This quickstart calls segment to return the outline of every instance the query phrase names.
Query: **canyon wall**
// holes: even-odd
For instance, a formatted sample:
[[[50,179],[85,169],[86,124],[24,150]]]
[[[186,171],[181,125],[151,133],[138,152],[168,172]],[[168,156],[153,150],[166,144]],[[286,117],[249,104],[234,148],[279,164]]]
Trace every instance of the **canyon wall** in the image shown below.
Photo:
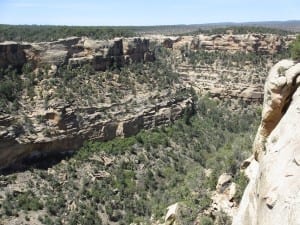
[[[15,121],[21,118],[10,116],[0,116],[0,168],[6,167],[13,162],[26,156],[59,152],[74,151],[81,147],[84,141],[89,140],[98,140],[102,141],[111,140],[116,137],[126,137],[134,135],[143,129],[150,129],[160,125],[168,124],[180,118],[187,108],[191,108],[193,103],[191,98],[183,99],[167,99],[151,106],[140,107],[138,111],[134,114],[128,113],[121,111],[111,119],[107,119],[103,118],[103,111],[110,109],[105,108],[77,108],[76,106],[59,104],[56,109],[54,107],[49,110],[43,110],[39,109],[26,116],[27,123],[32,127],[28,130],[25,124],[19,124]],[[107,108],[119,107],[114,105]]]
[[[140,38],[118,38],[111,40],[94,40],[86,38],[71,37],[66,39],[62,39],[52,42],[28,43],[4,42],[0,43],[0,67],[5,68],[9,66],[20,68],[26,63],[30,63],[35,67],[40,67],[44,65],[54,65],[58,66],[67,65],[74,67],[82,66],[89,63],[96,71],[104,71],[108,68],[114,66],[120,67],[127,63],[138,62],[153,61],[155,58],[153,53],[149,49],[149,40]]]
[[[94,40],[84,37],[72,37],[51,42],[29,43],[4,42],[0,44],[0,68],[14,67],[20,71],[26,63],[30,63],[32,68],[49,68],[48,81],[53,81],[58,68],[66,65],[70,68],[79,68],[89,64],[95,71],[105,71],[109,68],[117,68],[134,63],[155,61],[155,49],[150,48],[151,41],[170,49],[172,61],[173,71],[179,74],[179,83],[169,88],[169,92],[176,92],[175,89],[193,88],[202,95],[208,93],[213,97],[233,99],[242,99],[251,102],[259,102],[263,99],[262,84],[264,80],[264,71],[260,71],[256,65],[248,65],[242,68],[237,66],[229,67],[214,65],[192,65],[187,62],[183,51],[186,47],[189,51],[206,50],[204,51],[246,52],[263,53],[268,57],[286,48],[294,36],[284,36],[251,34],[247,35],[206,35],[175,37],[157,36],[138,38],[116,38],[112,40]],[[152,128],[158,125],[169,123],[182,115],[186,108],[190,108],[192,104],[191,98],[174,98],[174,95],[160,93],[152,96],[146,89],[132,96],[124,96],[132,99],[130,101],[125,99],[118,103],[98,103],[88,107],[75,103],[67,103],[56,98],[45,108],[43,99],[33,98],[27,98],[20,103],[24,109],[11,115],[4,113],[0,114],[0,167],[5,167],[11,162],[30,154],[56,151],[60,152],[78,149],[86,139],[109,140],[118,136],[129,136],[135,134],[142,129]],[[45,90],[45,86],[41,85],[34,91],[41,93],[42,98],[54,95],[55,89]],[[87,82],[91,85],[97,81],[91,80]],[[133,105],[133,101],[138,99],[139,103]],[[154,99],[156,99],[156,103],[148,103]],[[110,88],[118,88],[116,85]]]
[[[220,99],[235,99],[250,102],[262,103],[263,99],[263,88],[268,70],[276,61],[276,56],[286,51],[291,41],[295,40],[295,35],[282,36],[273,34],[256,34],[250,33],[235,35],[231,34],[215,35],[198,35],[193,37],[185,36],[178,38],[172,38],[173,42],[172,47],[173,51],[184,51],[189,55],[193,55],[193,52],[203,51],[210,52],[212,57],[215,51],[216,53],[222,55],[221,58],[212,64],[192,64],[185,61],[178,64],[177,71],[182,74],[195,90],[202,94],[208,94],[212,97]],[[246,55],[258,57],[256,59],[249,57],[246,60],[242,57]]]
[[[287,48],[290,43],[295,39],[295,35],[291,35],[283,36],[271,34],[248,34],[234,35],[226,34],[224,35],[207,35],[185,36],[172,37],[157,35],[153,35],[144,37],[120,38],[116,38],[112,40],[95,40],[83,37],[72,37],[51,42],[29,43],[23,42],[19,43],[10,41],[0,43],[0,67],[5,68],[10,65],[14,67],[22,68],[25,62],[29,62],[36,66],[47,65],[62,65],[67,64],[73,66],[81,66],[85,64],[89,64],[93,66],[95,70],[103,71],[112,66],[121,66],[126,63],[151,61],[155,60],[155,55],[150,49],[150,41],[155,42],[165,47],[175,50],[182,50],[186,48],[193,50],[220,51],[231,52],[252,52],[258,54],[265,54],[270,55],[275,54]]]
[[[103,102],[97,101],[86,105],[84,97],[78,93],[74,93],[80,98],[75,102],[70,102],[63,98],[55,96],[55,84],[48,86],[47,81],[54,80],[60,67],[67,65],[70,69],[84,66],[88,64],[102,76],[100,72],[134,63],[141,63],[155,60],[154,54],[149,48],[149,39],[139,38],[118,38],[111,40],[94,40],[86,38],[71,37],[52,42],[28,43],[0,42],[0,66],[4,69],[8,67],[16,68],[21,72],[22,68],[29,63],[34,71],[35,77],[38,72],[37,68],[46,71],[39,81],[35,79],[36,83],[33,92],[35,96],[29,99],[26,93],[18,99],[19,109],[14,112],[8,113],[0,111],[0,168],[4,168],[14,162],[31,155],[71,151],[77,150],[87,140],[99,140],[103,141],[110,140],[116,137],[127,137],[135,134],[144,129],[150,129],[163,124],[168,124],[181,117],[186,109],[192,107],[192,97],[176,97],[176,90],[171,87],[169,91],[162,90],[158,93],[155,88],[151,94],[141,87],[137,93],[132,94],[132,90],[128,87],[115,84],[112,80],[100,81],[95,75],[92,79],[88,77],[83,81],[99,88],[108,87],[101,91]],[[128,89],[127,94],[116,101],[106,101],[111,97],[113,90],[119,88]],[[45,93],[50,98],[45,102]],[[47,85],[50,89],[45,91]],[[20,73],[21,80],[23,75]]]
[[[260,34],[250,33],[248,34],[221,34],[209,35],[203,34],[192,36],[177,36],[167,37],[159,35],[154,35],[146,37],[158,42],[167,48],[180,49],[189,47],[192,50],[197,50],[201,49],[209,51],[218,51],[235,52],[239,51],[246,52],[252,52],[260,54],[274,54],[286,49],[291,42],[296,39],[296,35],[288,35],[284,36],[273,34]]]
[[[175,69],[181,76],[183,83],[193,87],[196,91],[202,95],[207,94],[214,98],[223,99],[233,99],[251,102],[262,103],[263,99],[263,88],[269,68],[277,61],[276,56],[286,51],[289,45],[297,37],[294,35],[288,35],[284,36],[273,34],[260,34],[250,33],[248,34],[225,34],[207,35],[203,34],[192,36],[169,36],[153,35],[148,37],[173,52],[175,59],[180,59],[176,62]],[[206,54],[206,58],[202,57],[202,62],[190,62],[191,57],[196,56],[198,51],[203,55],[203,51],[212,54]],[[204,63],[210,56],[215,57],[214,53],[219,54],[219,60],[213,63]],[[242,58],[246,55],[259,56],[256,63],[254,58],[248,57],[248,61]],[[238,58],[245,61],[241,64],[238,62]],[[229,56],[233,56],[232,61]],[[237,56],[234,62],[234,56]],[[229,62],[223,63],[225,61]]]

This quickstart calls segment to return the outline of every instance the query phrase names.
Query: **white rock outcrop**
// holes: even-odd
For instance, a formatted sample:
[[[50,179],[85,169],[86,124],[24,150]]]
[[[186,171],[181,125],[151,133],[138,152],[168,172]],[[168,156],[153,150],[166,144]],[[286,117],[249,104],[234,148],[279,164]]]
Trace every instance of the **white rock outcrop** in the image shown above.
[[[233,221],[233,225],[272,225],[276,224],[293,225],[300,225],[300,129],[298,129],[300,122],[300,88],[298,88],[300,81],[299,77],[300,73],[300,63],[296,63],[290,60],[282,60],[271,69],[265,87],[265,93],[262,119],[254,144],[254,151],[255,159],[250,164],[248,174],[250,181],[245,191],[237,214]]]
[[[234,199],[234,197],[236,193],[236,185],[233,181],[233,179],[231,175],[224,173],[218,178],[218,182],[216,186],[216,191],[213,192],[211,197],[212,201],[210,208],[206,210],[205,214],[209,215],[216,218],[218,213],[223,212],[229,216],[232,217],[236,214],[237,208],[237,204]]]
[[[176,204],[171,205],[166,209],[168,209],[167,213],[165,217],[165,221],[164,225],[174,225],[178,224],[176,220],[177,220],[179,207],[179,203],[174,203]]]

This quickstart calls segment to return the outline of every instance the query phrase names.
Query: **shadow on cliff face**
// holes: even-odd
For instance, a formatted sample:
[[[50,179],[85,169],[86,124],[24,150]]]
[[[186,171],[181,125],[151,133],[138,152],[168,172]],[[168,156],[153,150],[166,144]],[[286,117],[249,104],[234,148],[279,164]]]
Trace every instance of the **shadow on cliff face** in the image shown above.
[[[58,153],[40,154],[33,154],[20,160],[15,162],[8,167],[4,168],[0,170],[0,175],[8,175],[13,173],[22,172],[27,171],[25,170],[36,169],[47,170],[47,169],[52,167],[60,162],[69,158],[74,155],[74,151],[69,151],[67,152]]]

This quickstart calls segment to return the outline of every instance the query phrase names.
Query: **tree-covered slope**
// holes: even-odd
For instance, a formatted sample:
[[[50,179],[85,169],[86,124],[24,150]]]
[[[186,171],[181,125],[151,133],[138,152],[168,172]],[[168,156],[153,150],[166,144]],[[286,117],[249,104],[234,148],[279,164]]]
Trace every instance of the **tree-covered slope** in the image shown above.
[[[143,222],[147,224],[162,219],[167,206],[176,202],[181,202],[185,207],[180,216],[181,224],[192,224],[204,211],[210,204],[210,190],[214,190],[219,175],[224,172],[231,173],[239,188],[236,197],[237,202],[246,179],[239,172],[239,165],[250,153],[251,145],[258,120],[259,109],[255,106],[242,107],[236,111],[229,110],[230,102],[225,103],[213,101],[206,98],[197,100],[194,111],[187,111],[183,119],[176,122],[170,126],[163,126],[150,131],[143,131],[132,137],[104,142],[88,142],[74,155],[50,168],[38,159],[36,166],[31,162],[32,169],[6,176],[1,176],[1,193],[3,197],[0,210],[1,221],[22,220],[44,224],[126,224]],[[205,169],[212,169],[212,174],[208,178],[205,174]],[[205,218],[209,222],[213,222],[209,219]],[[47,163],[52,161],[48,158]]]

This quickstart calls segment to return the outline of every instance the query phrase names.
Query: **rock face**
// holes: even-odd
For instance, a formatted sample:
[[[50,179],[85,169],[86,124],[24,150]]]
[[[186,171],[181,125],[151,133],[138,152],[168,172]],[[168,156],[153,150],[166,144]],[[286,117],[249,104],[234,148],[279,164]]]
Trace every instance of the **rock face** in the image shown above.
[[[182,79],[182,83],[192,86],[195,90],[201,94],[208,94],[212,97],[220,99],[241,100],[249,102],[253,102],[262,103],[263,99],[263,88],[268,70],[274,63],[273,59],[275,55],[287,49],[289,45],[296,37],[295,35],[282,36],[273,34],[243,34],[235,35],[231,34],[209,35],[202,34],[194,36],[166,37],[161,35],[148,36],[148,38],[171,50],[175,58],[180,58],[175,65],[175,71],[181,75]],[[202,55],[204,51],[212,54],[216,51],[221,54],[228,55],[240,54],[240,56],[244,56],[248,53],[253,53],[256,55],[263,55],[265,60],[268,60],[267,65],[259,66],[257,62],[246,61],[243,65],[239,65],[239,60],[229,60],[228,63],[222,65],[222,61],[226,61],[226,57],[222,57],[219,61],[212,63],[205,63],[205,58],[190,61],[194,54],[198,52]]]
[[[261,103],[263,99],[263,89],[262,80],[268,72],[263,70],[258,72],[255,68],[250,67],[244,68],[239,68],[233,67],[229,68],[209,66],[210,65],[193,67],[187,64],[182,64],[177,68],[177,72],[181,75],[183,82],[192,87],[201,94],[208,94],[212,97],[215,97],[219,99],[242,99],[249,102],[257,102]]]
[[[56,65],[54,66],[68,65],[72,67],[80,67],[86,65],[91,65],[96,71],[104,71],[108,68],[122,67],[126,64],[138,62],[155,61],[155,54],[150,50],[150,41],[156,42],[165,47],[170,48],[175,59],[178,53],[185,49],[192,51],[204,50],[209,52],[213,51],[253,53],[270,55],[275,54],[287,48],[290,42],[295,39],[295,35],[282,36],[271,34],[249,34],[233,35],[229,34],[217,35],[202,35],[176,37],[157,35],[147,36],[144,38],[117,38],[110,40],[94,40],[87,38],[72,37],[52,42],[30,43],[22,43],[8,42],[0,43],[0,67],[5,68],[10,65],[21,69],[25,62],[29,62],[34,66],[39,67],[46,65]],[[267,74],[265,71],[257,70],[257,67],[249,65],[240,68],[236,67],[229,68],[229,66],[223,67],[212,65],[207,66],[203,65],[190,65],[184,62],[178,62],[174,68],[175,72],[180,73],[183,78],[182,82],[191,84],[196,90],[202,94],[208,93],[213,97],[219,98],[240,99],[246,100],[250,102],[261,102],[263,98],[263,87],[264,79],[261,79],[261,73]]]
[[[171,50],[175,58],[180,58],[175,65],[175,71],[181,75],[183,83],[192,86],[195,90],[201,94],[208,94],[212,97],[223,99],[232,99],[241,100],[249,102],[253,102],[262,103],[263,99],[263,87],[268,70],[272,65],[274,56],[275,55],[287,49],[290,42],[295,39],[295,35],[282,36],[271,34],[246,34],[234,35],[230,34],[216,35],[201,35],[192,36],[168,37],[155,35],[148,37],[151,39]],[[234,56],[236,53],[244,56],[248,53],[254,53],[258,55],[263,55],[267,65],[261,66],[257,62],[253,62],[249,59],[241,65],[239,60],[233,59],[227,61],[226,57]],[[212,54],[207,56],[213,56],[215,51],[225,55],[213,63],[207,63],[204,58],[198,58],[197,54],[204,55],[204,52]],[[196,59],[191,60],[194,56]],[[227,63],[222,64],[222,61]]]
[[[0,68],[5,68],[9,65],[10,65],[16,68],[20,69],[26,61],[26,56],[24,50],[24,49],[29,47],[27,44],[21,45],[15,42],[2,42],[4,43],[0,43]]]
[[[123,116],[115,115],[113,119],[103,118],[103,111],[108,108],[121,107],[116,105],[99,108],[78,108],[75,106],[58,103],[48,110],[43,110],[39,109],[26,117],[30,122],[31,130],[26,130],[25,126],[17,126],[15,122],[18,118],[7,116],[0,117],[0,168],[6,167],[13,162],[27,156],[39,154],[57,153],[76,150],[81,147],[85,140],[102,140],[100,141],[110,140],[116,137],[126,137],[131,136],[137,133],[142,129],[150,129],[156,126],[169,123],[181,117],[187,107],[192,107],[193,102],[191,98],[186,99],[166,100],[156,104],[151,107],[145,105],[134,114],[118,111],[118,114],[123,114]]]
[[[114,66],[121,67],[127,63],[136,62],[153,61],[155,58],[153,53],[149,49],[149,39],[133,38],[118,38],[111,40],[94,40],[86,38],[70,37],[71,38],[62,39],[52,42],[30,43],[24,43],[6,42],[0,43],[0,67],[5,68],[9,65],[14,67],[21,68],[26,62],[30,62],[33,66],[50,65],[54,65],[59,66],[67,64],[74,67],[89,64],[96,70],[100,71],[104,71],[108,68]]]
[[[156,36],[150,36],[150,38],[155,40],[160,43],[164,46],[168,48],[178,49],[188,47],[192,50],[196,50],[201,49],[211,51],[219,51],[234,52],[239,51],[248,52],[252,52],[264,54],[273,54],[287,48],[290,42],[295,39],[295,35],[282,36],[273,34],[256,34],[253,33],[249,34],[226,34],[206,35],[202,34],[194,36],[169,37],[154,35]]]
[[[300,88],[298,88],[300,81],[299,77],[300,73],[300,64],[289,60],[283,60],[278,63],[271,69],[265,85],[265,93],[261,124],[258,130],[254,145],[254,155],[255,157],[249,165],[250,169],[248,174],[250,181],[244,193],[237,216],[234,218],[233,225],[264,225],[279,224],[296,225],[300,224],[300,143],[299,139],[300,135],[300,131],[297,127],[300,121]]]
[[[157,126],[170,123],[181,117],[187,107],[191,107],[193,103],[190,97],[176,97],[176,88],[170,87],[168,91],[162,90],[156,91],[152,89],[153,93],[148,93],[146,89],[141,89],[140,84],[134,84],[139,91],[132,94],[129,87],[121,86],[115,81],[104,78],[100,80],[95,76],[84,81],[87,86],[97,82],[97,87],[101,88],[102,102],[97,98],[93,103],[85,104],[85,99],[81,99],[75,103],[54,95],[56,86],[50,84],[48,90],[47,79],[54,76],[61,66],[69,66],[71,70],[76,67],[92,66],[100,74],[110,68],[119,68],[130,63],[141,63],[155,60],[155,55],[150,50],[149,39],[139,38],[116,38],[112,40],[94,40],[86,38],[71,37],[52,42],[28,43],[21,43],[5,42],[0,44],[0,67],[5,68],[9,66],[21,69],[25,63],[30,63],[34,72],[45,69],[44,78],[40,80],[33,91],[35,95],[32,99],[22,96],[20,100],[21,109],[13,114],[0,113],[0,168],[4,168],[14,162],[31,155],[74,151],[81,147],[85,140],[99,140],[103,141],[110,140],[116,137],[126,137],[134,135],[142,129],[150,129]],[[112,101],[112,93],[114,88],[129,89],[123,97],[120,93],[118,101]],[[45,103],[45,98],[52,99]],[[113,74],[112,76],[121,76]],[[80,94],[76,97],[80,98]]]
[[[190,106],[190,99],[182,99],[174,101],[163,96],[164,100],[142,107],[133,113],[126,113],[125,109],[126,102],[118,105],[94,105],[89,108],[67,104],[63,102],[57,102],[49,105],[48,109],[42,109],[40,102],[32,108],[28,108],[24,113],[26,120],[19,115],[12,117],[5,114],[0,116],[0,167],[4,167],[11,162],[30,154],[38,152],[42,153],[55,151],[60,152],[78,149],[86,139],[109,140],[117,136],[126,137],[135,134],[140,130],[168,123],[179,117],[183,112],[185,108]],[[116,38],[112,40],[94,40],[86,38],[72,37],[52,42],[30,43],[20,43],[8,42],[0,43],[0,68],[11,66],[21,69],[24,64],[28,62],[35,68],[50,68],[49,75],[54,74],[60,66],[79,67],[89,65],[98,71],[104,71],[108,68],[122,67],[127,64],[155,60],[155,55],[150,49],[150,40],[159,42],[168,48],[172,48],[174,59],[181,48],[187,46],[191,49],[218,50],[231,51],[269,51],[284,48],[293,37],[282,37],[271,35],[254,35],[205,35],[178,37],[120,38]],[[182,62],[174,67],[174,71],[179,73],[181,85],[185,87],[192,87],[201,94],[210,93],[212,97],[242,99],[257,102],[262,99],[262,82],[258,73],[251,67],[227,69],[216,65],[203,66],[199,65],[193,66],[180,60]],[[250,49],[242,47],[250,43],[258,47]],[[55,90],[50,89],[45,96],[54,94]],[[44,97],[43,86],[38,91]],[[108,109],[110,118],[104,116]],[[269,49],[267,43],[271,43],[272,49]],[[147,101],[136,104],[139,106]],[[248,74],[251,74],[251,81],[249,78]]]

